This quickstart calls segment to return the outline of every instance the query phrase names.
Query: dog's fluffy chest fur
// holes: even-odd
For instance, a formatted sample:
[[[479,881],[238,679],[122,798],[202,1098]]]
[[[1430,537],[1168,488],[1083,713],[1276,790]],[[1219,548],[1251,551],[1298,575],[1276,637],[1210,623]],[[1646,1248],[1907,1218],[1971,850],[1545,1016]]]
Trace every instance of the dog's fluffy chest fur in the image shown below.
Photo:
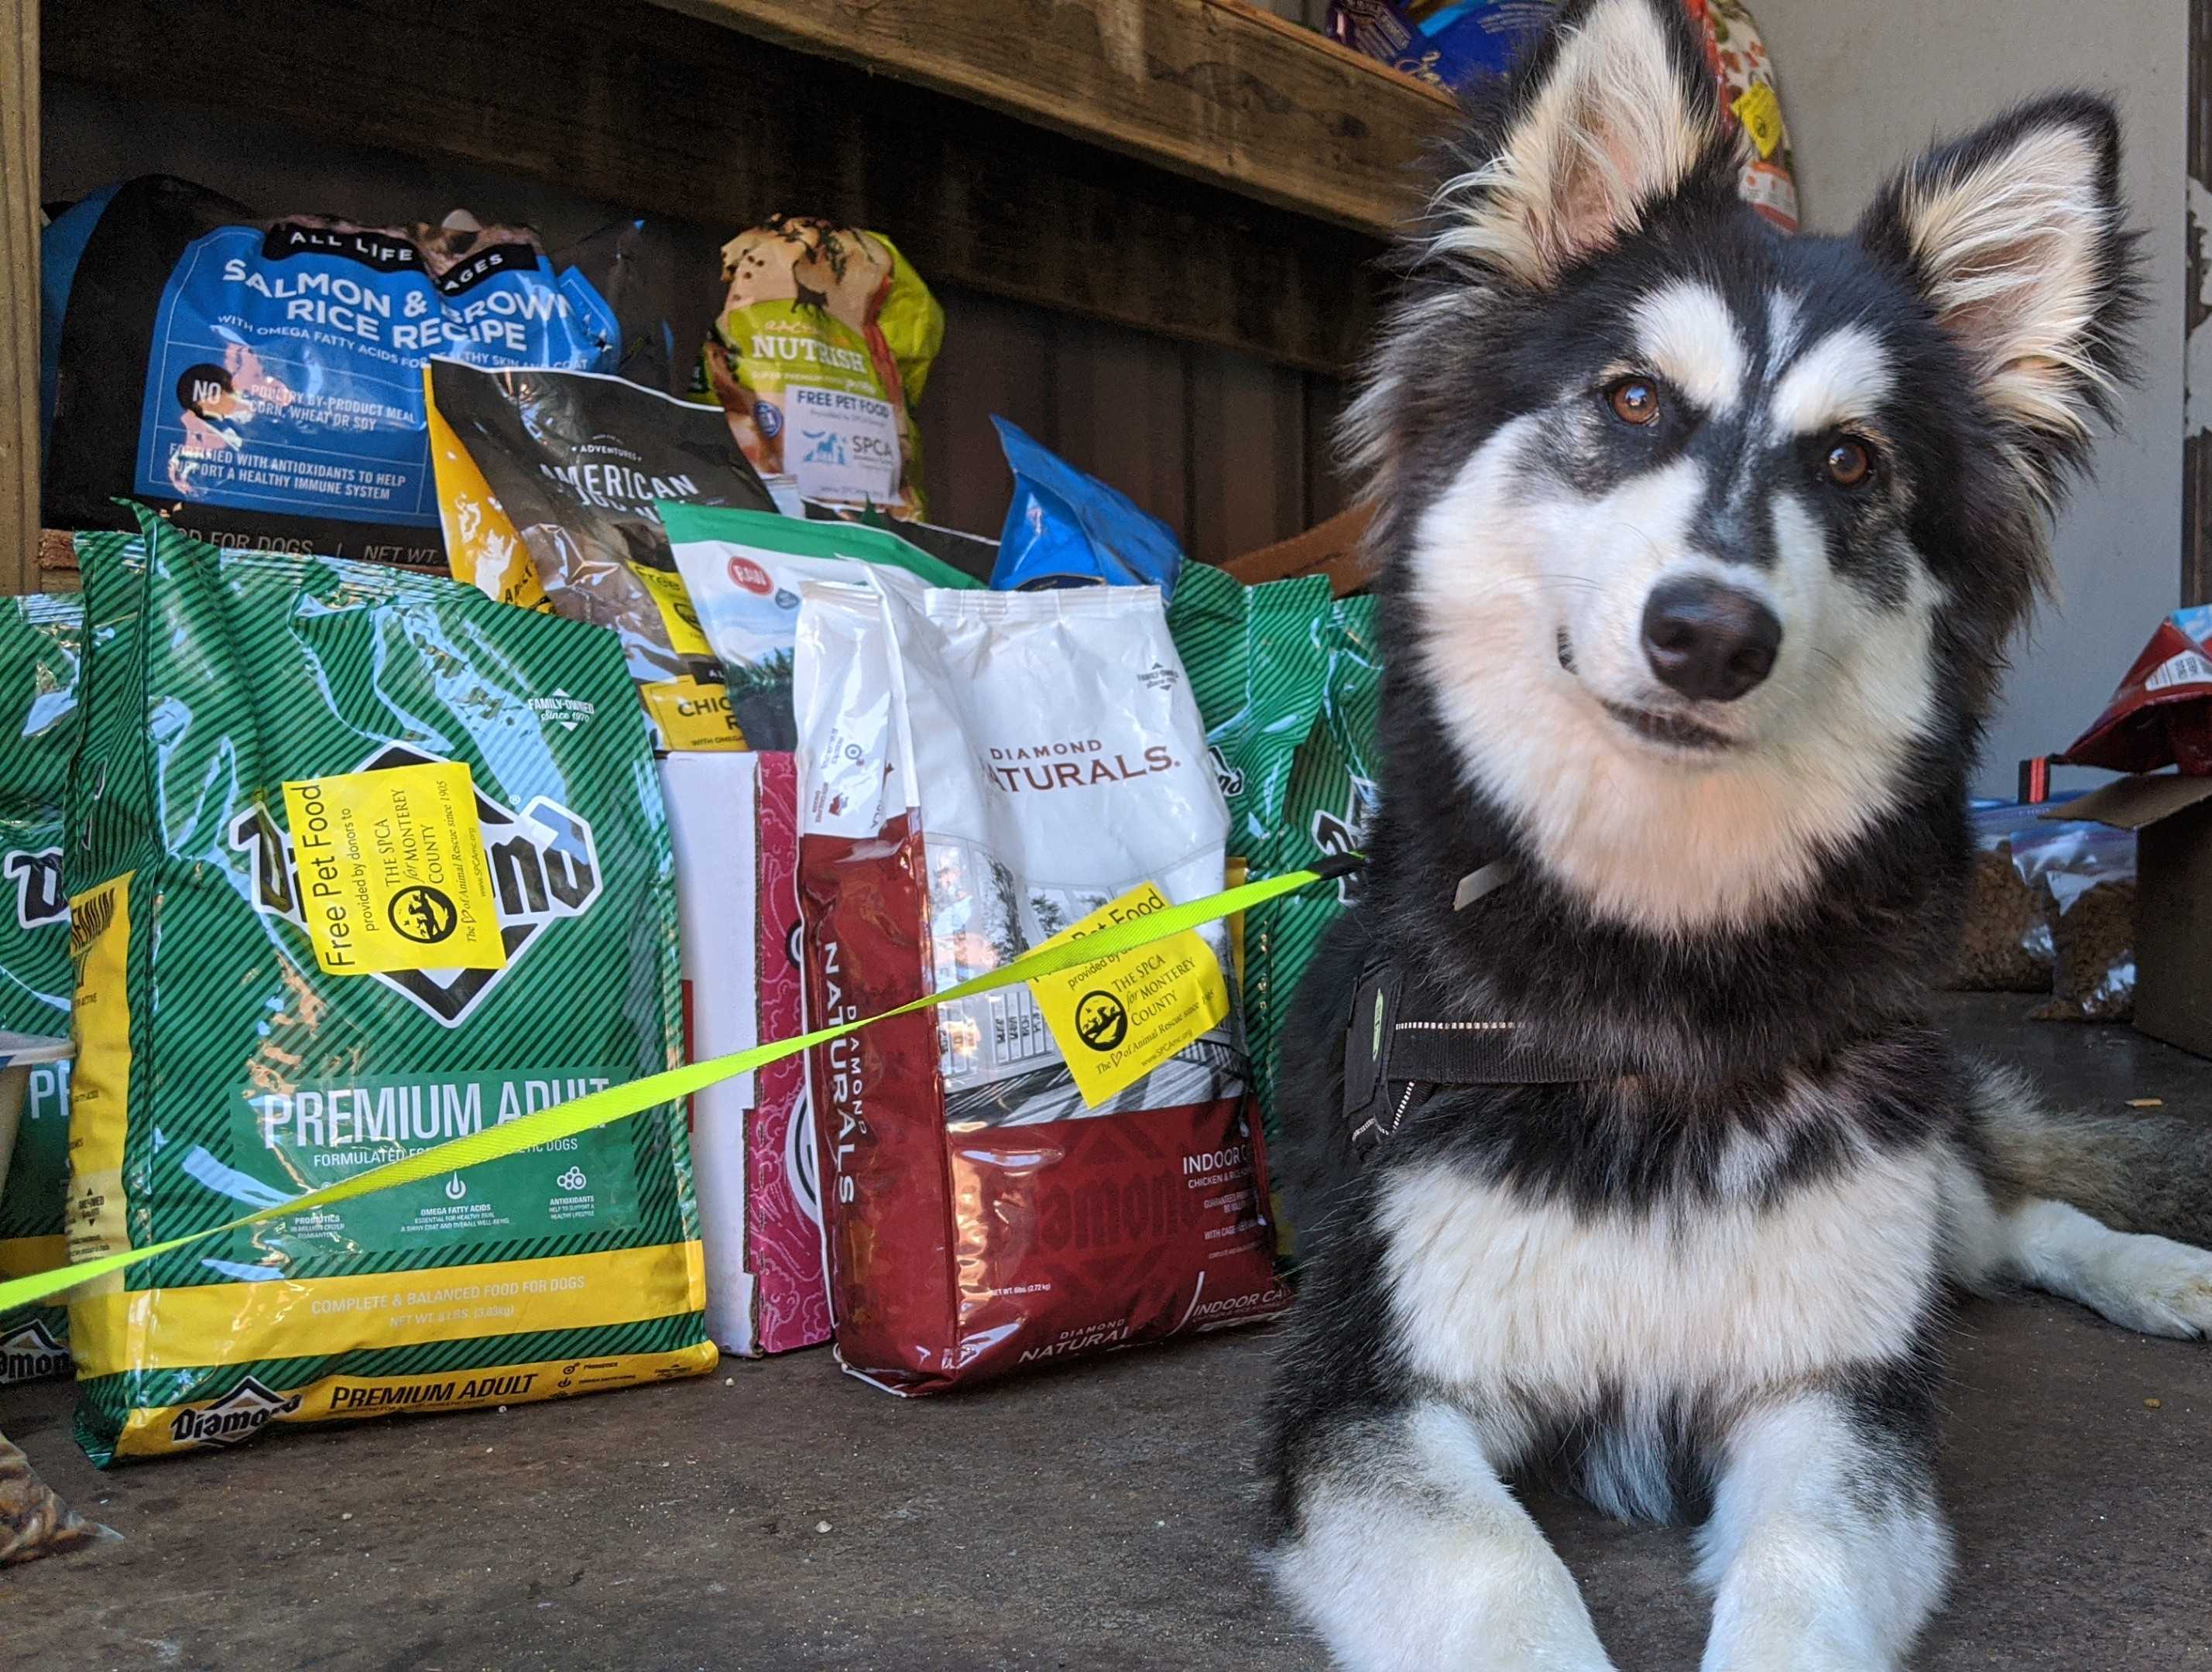
[[[1717,1407],[1888,1355],[1917,1332],[1937,1287],[1942,1170],[1938,1148],[1870,1154],[1837,1175],[1793,1186],[1777,1199],[1657,1205],[1637,1214],[1584,1211],[1559,1199],[1536,1202],[1447,1163],[1410,1164],[1381,1184],[1379,1208],[1395,1320],[1409,1366],[1427,1380],[1473,1395],[1491,1408],[1534,1402],[1555,1415],[1597,1394],[1632,1408]]]

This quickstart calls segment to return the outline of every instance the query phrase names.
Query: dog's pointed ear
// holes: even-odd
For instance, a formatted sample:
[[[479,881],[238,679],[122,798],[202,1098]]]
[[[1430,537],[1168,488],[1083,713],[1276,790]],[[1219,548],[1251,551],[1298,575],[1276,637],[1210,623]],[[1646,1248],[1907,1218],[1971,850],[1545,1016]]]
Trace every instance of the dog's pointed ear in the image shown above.
[[[2093,420],[2112,418],[2118,385],[2128,368],[2127,330],[2140,306],[2134,241],[2119,192],[2120,136],[2118,114],[2106,100],[2071,93],[2025,105],[1963,139],[1937,146],[1906,167],[1878,194],[1857,228],[1861,244],[1901,270],[1964,352],[1978,393],[2033,471],[2037,493],[2053,499],[2060,470],[2085,458]]]
[[[1569,0],[1541,42],[1513,75],[1498,106],[1456,149],[1466,167],[1441,187],[1430,204],[1428,254],[1467,257],[1521,284],[1543,288],[1573,264],[1608,246],[1638,221],[1649,204],[1679,190],[1705,167],[1734,154],[1718,113],[1712,76],[1680,0]]]

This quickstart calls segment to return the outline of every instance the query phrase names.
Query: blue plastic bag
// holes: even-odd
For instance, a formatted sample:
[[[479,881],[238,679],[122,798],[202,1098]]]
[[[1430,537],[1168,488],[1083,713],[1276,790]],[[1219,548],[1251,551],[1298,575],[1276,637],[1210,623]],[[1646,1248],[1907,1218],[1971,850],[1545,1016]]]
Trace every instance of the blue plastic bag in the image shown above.
[[[1011,422],[994,415],[994,420],[1016,484],[989,585],[996,591],[1023,591],[1092,585],[1157,585],[1170,597],[1184,557],[1171,530],[1114,488],[1066,463]]]

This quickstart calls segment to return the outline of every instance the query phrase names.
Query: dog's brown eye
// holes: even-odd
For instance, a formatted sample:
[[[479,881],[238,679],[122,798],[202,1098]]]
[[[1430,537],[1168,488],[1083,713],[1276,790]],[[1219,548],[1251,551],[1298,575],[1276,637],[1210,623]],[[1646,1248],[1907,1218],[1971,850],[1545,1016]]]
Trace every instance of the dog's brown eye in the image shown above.
[[[1649,424],[1658,416],[1660,409],[1658,390],[1651,381],[1640,378],[1628,378],[1615,383],[1608,391],[1609,404],[1617,417],[1627,423],[1640,426]]]
[[[1873,470],[1873,459],[1870,451],[1863,443],[1849,437],[1840,437],[1833,442],[1826,456],[1824,468],[1830,481],[1840,487],[1855,488],[1866,482]]]

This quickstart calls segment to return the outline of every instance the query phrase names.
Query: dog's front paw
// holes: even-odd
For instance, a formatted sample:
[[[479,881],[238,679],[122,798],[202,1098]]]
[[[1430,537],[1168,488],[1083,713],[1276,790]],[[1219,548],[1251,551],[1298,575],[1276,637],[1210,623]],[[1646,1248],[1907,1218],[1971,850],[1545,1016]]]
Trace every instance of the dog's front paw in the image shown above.
[[[2084,1275],[2082,1299],[2109,1321],[2144,1333],[2178,1338],[2201,1338],[2212,1335],[2212,1251],[2160,1237],[2134,1234],[2115,1238],[2110,1246],[2101,1251]]]

